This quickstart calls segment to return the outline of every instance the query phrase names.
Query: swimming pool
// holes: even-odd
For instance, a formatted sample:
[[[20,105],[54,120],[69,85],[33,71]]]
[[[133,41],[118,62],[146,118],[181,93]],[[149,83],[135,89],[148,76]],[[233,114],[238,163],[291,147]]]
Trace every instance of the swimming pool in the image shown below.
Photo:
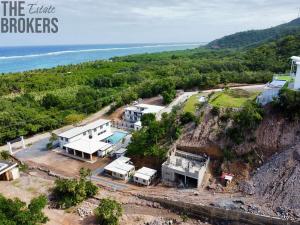
[[[124,137],[128,135],[128,133],[124,132],[117,131],[113,133],[113,135],[107,138],[106,139],[107,142],[112,144],[116,144],[120,142]]]

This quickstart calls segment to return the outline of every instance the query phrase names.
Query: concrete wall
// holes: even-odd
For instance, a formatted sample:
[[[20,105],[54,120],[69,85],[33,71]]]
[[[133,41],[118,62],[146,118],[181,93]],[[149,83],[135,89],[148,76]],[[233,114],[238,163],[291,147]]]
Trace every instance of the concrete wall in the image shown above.
[[[295,80],[294,89],[299,90],[300,88],[300,64],[297,64],[297,69],[296,76]]]
[[[204,177],[210,161],[210,158],[208,158],[208,159],[205,166],[203,166],[199,172],[198,179],[198,187],[199,189],[202,185]]]
[[[163,165],[162,168],[162,179],[165,181],[170,182],[174,182],[175,180],[175,173],[172,169],[168,168],[168,166]]]
[[[197,217],[204,218],[208,218],[212,220],[218,220],[233,221],[238,222],[242,224],[263,225],[299,225],[300,223],[298,222],[289,221],[274,217],[265,216],[253,214],[245,212],[224,209],[210,206],[187,203],[180,201],[176,201],[163,198],[152,197],[148,196],[139,196],[139,197],[149,201],[151,201],[159,203],[163,206],[168,208],[172,208],[177,210],[186,212],[188,214],[193,215]]]
[[[133,178],[134,182],[138,183],[139,184],[146,185],[146,186],[150,185],[151,181],[151,179],[149,180],[145,180],[134,176]]]
[[[6,172],[0,176],[0,180],[9,181],[15,180],[19,178],[20,177],[19,168],[17,167],[15,167],[11,169]]]
[[[268,89],[261,93],[257,98],[257,102],[263,105],[265,105],[273,101],[273,99],[278,97],[279,93],[279,92],[281,88],[271,88],[273,89]]]

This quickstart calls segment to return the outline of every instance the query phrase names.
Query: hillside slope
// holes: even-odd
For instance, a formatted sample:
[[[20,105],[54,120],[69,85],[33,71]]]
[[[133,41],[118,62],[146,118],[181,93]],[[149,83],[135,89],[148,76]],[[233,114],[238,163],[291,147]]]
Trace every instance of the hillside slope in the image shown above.
[[[300,18],[298,18],[288,23],[283,24],[278,26],[266,29],[260,30],[251,30],[243,32],[240,32],[230,35],[224,37],[213,41],[208,44],[207,46],[213,48],[238,48],[245,47],[262,43],[268,41],[272,40],[277,39],[286,35],[293,34],[294,34],[300,31]]]
[[[238,144],[231,141],[227,136],[225,131],[231,127],[231,121],[224,122],[224,111],[220,111],[218,116],[214,115],[209,106],[204,112],[202,121],[198,124],[189,124],[177,142],[177,149],[197,154],[205,153],[212,158],[213,171],[218,171],[214,165],[222,165],[222,170],[227,167],[227,171],[234,174],[235,178],[232,186],[228,190],[235,192],[239,190],[243,192],[263,201],[264,206],[272,210],[279,216],[283,218],[300,218],[300,201],[299,197],[300,183],[300,122],[289,120],[280,113],[270,109],[269,107],[265,108],[265,115],[258,127],[246,136],[242,143]],[[216,172],[216,177],[218,177],[220,172]],[[245,168],[239,171],[236,169]],[[236,183],[238,187],[234,186]]]
[[[300,187],[300,141],[296,145],[289,148],[280,153],[275,155],[257,171],[252,180],[256,196],[261,197],[268,203],[271,203],[271,206],[278,216],[285,217],[290,217],[292,213],[295,217],[300,217],[300,197],[299,193]]]

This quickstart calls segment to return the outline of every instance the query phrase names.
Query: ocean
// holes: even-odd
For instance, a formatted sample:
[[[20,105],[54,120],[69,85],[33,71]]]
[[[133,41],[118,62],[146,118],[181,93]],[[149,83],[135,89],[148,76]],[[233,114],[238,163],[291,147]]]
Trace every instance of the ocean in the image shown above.
[[[191,49],[196,48],[202,44],[196,43],[180,43],[176,44],[172,43],[173,44],[128,44],[94,45],[71,45],[49,46],[37,46],[15,47],[0,47],[0,73],[21,72],[36,69],[51,68],[60,65],[76,64],[89,61],[109,59],[110,57],[121,56],[144,53],[150,53],[167,51]]]

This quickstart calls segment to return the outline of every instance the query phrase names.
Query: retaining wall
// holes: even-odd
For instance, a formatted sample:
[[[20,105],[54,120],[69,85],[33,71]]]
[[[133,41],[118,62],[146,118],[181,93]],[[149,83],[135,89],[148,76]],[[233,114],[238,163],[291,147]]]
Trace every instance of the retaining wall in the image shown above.
[[[161,198],[146,196],[139,196],[139,197],[149,201],[151,201],[159,203],[163,206],[186,212],[187,214],[191,214],[197,217],[206,218],[213,220],[219,220],[232,221],[256,225],[300,225],[300,222],[290,221],[284,220],[276,217],[272,217],[260,215],[239,211],[233,210],[229,210],[221,208],[210,206],[187,203],[180,201],[170,200],[165,198]]]

